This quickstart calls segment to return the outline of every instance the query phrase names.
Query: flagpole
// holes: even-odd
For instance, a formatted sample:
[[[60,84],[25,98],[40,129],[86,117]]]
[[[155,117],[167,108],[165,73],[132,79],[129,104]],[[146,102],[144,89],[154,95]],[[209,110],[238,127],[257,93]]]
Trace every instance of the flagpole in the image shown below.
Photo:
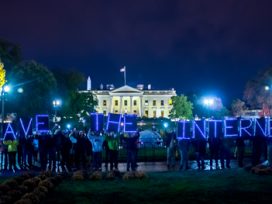
[[[124,66],[124,85],[126,85],[126,66]]]

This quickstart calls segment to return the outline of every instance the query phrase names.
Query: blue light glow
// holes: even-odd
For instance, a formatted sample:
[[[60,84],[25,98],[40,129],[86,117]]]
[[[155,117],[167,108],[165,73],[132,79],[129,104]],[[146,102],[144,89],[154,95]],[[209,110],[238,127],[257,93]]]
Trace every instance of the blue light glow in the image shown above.
[[[6,128],[4,136],[4,140],[5,140],[7,135],[10,134],[11,134],[14,139],[16,139],[16,135],[15,134],[12,126],[11,123],[8,123]]]
[[[49,116],[46,114],[42,114],[40,115],[36,115],[36,131],[37,131],[41,133],[47,133],[49,130]]]
[[[27,126],[27,129],[25,129],[25,126],[22,119],[21,118],[19,119],[21,126],[21,127],[24,133],[25,138],[29,133],[31,129],[30,128],[32,124],[32,119],[31,117]]]

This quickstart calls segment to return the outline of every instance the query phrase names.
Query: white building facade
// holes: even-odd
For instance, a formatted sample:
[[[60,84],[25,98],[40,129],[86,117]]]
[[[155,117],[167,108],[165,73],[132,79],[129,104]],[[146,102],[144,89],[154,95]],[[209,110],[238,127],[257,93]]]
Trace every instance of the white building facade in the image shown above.
[[[105,115],[108,115],[108,113],[129,114],[135,114],[140,117],[157,118],[162,117],[169,118],[170,111],[172,108],[172,102],[171,97],[176,96],[176,92],[174,89],[168,90],[152,90],[150,85],[147,90],[144,90],[143,87],[139,88],[135,88],[125,85],[117,89],[111,88],[111,90],[88,90],[85,92],[90,92],[97,98],[98,104],[96,107],[96,111]]]

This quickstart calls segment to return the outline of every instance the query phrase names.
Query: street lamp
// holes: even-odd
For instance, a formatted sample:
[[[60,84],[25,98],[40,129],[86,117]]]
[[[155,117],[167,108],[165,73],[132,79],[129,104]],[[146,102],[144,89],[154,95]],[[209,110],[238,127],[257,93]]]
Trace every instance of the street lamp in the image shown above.
[[[1,116],[1,133],[3,137],[3,127],[4,123],[5,111],[4,107],[5,105],[5,94],[7,94],[10,90],[10,86],[8,85],[4,85],[1,90],[1,100],[2,104],[0,105],[2,105]]]
[[[61,105],[62,103],[63,102],[59,99],[54,99],[52,103],[53,105],[54,111],[55,109],[54,122],[57,122],[57,111]]]

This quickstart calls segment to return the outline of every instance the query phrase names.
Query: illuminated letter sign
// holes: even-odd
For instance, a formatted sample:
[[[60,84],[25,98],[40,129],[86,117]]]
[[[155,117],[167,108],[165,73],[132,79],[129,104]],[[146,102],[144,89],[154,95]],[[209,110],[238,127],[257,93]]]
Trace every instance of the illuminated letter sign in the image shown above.
[[[12,128],[13,124],[12,123],[8,123],[4,125],[4,133],[5,131],[4,136],[4,140],[11,140],[16,139],[16,135],[15,134],[13,126]]]
[[[223,131],[223,121],[221,120],[209,120],[208,122],[209,126],[208,124],[209,128],[209,137],[212,138],[222,137]]]
[[[20,133],[23,133],[25,137],[28,135],[32,135],[32,127],[31,129],[32,125],[32,119],[31,117],[28,121],[28,123],[27,128],[24,124],[26,123],[26,119],[24,119],[20,118],[19,121],[20,121],[20,125],[21,129],[20,128]]]
[[[108,116],[107,124],[106,129],[108,132],[115,131],[113,132],[118,132],[120,131],[121,115],[122,114],[115,114],[109,113]]]
[[[237,137],[238,135],[238,128],[237,119],[226,119],[224,122],[224,137]]]
[[[124,117],[124,132],[136,132],[137,130],[137,124],[136,117],[138,117],[134,114],[125,114]]]
[[[254,134],[255,136],[259,136],[266,137],[267,135],[267,125],[266,120],[265,118],[261,118],[259,119],[255,119]]]
[[[268,127],[268,137],[272,137],[272,119],[270,118],[267,119]]]
[[[49,131],[49,119],[48,115],[36,115],[36,131],[40,132],[41,133],[47,132],[46,133]]]
[[[191,125],[190,121],[182,120],[180,121],[179,121],[177,125],[178,125],[178,133],[177,131],[178,135],[177,133],[178,137],[177,138],[178,140],[189,139],[191,138],[191,130],[190,132]]]
[[[253,124],[251,119],[240,119],[239,122],[239,136],[241,137],[245,137],[249,136],[249,137],[253,136],[253,129],[252,124]]]
[[[206,124],[205,120],[202,120],[198,121],[193,121],[193,138],[206,138]]]
[[[103,122],[104,116],[103,114],[95,113],[91,113],[91,127],[90,127],[92,131],[102,131],[103,129]]]

